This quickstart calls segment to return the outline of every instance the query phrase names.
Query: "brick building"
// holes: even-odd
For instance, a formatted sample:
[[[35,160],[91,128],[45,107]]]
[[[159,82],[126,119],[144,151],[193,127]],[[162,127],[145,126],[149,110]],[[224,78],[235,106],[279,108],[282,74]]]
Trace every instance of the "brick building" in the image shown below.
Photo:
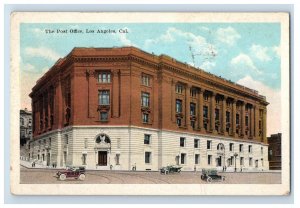
[[[157,170],[161,167],[170,164],[183,166],[183,170],[200,169],[204,167],[220,167],[227,166],[227,170],[233,169],[236,160],[236,167],[254,170],[268,169],[268,150],[266,134],[266,119],[267,105],[266,98],[253,90],[180,62],[166,55],[157,56],[140,50],[134,47],[124,47],[122,48],[75,48],[65,57],[58,60],[34,86],[30,95],[32,101],[34,142],[31,148],[32,159],[46,160],[50,163],[55,163],[59,166],[72,165],[85,165],[89,168],[104,169],[129,170],[134,167],[138,170]],[[234,158],[234,152],[239,155]]]
[[[269,145],[268,154],[269,166],[270,170],[281,170],[281,133],[277,133],[279,134],[273,134],[269,137],[267,137],[267,140]]]

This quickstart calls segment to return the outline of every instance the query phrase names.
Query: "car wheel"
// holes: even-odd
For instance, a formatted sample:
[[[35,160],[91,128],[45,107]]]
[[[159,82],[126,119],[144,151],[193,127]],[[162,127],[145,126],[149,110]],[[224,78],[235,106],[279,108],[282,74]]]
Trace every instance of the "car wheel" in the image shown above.
[[[169,171],[165,171],[165,174],[169,174]]]
[[[85,175],[84,174],[80,174],[79,176],[79,180],[83,180],[81,181],[85,180]]]
[[[60,178],[60,180],[64,181],[66,179],[66,175],[65,174],[61,174],[59,178]]]
[[[213,178],[209,177],[207,178],[207,182],[211,183],[212,181],[212,179]]]
[[[201,174],[201,179],[204,180],[204,176],[202,175]]]

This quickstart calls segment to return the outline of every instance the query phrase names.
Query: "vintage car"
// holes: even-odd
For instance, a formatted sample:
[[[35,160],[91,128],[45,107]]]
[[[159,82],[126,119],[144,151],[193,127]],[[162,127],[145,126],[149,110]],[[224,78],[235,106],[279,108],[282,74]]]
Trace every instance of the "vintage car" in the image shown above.
[[[58,179],[63,181],[64,180],[68,178],[72,178],[82,180],[86,179],[85,178],[85,167],[81,167],[81,166],[79,167],[68,167],[64,170],[61,170],[56,173],[55,177],[59,178]]]
[[[180,173],[181,171],[181,169],[182,167],[171,165],[164,167],[160,169],[160,173],[163,174],[176,173]]]
[[[217,169],[202,169],[201,179],[204,180],[205,180],[210,183],[211,182],[214,180],[220,181],[224,181],[225,180],[225,176],[218,175],[218,173]]]

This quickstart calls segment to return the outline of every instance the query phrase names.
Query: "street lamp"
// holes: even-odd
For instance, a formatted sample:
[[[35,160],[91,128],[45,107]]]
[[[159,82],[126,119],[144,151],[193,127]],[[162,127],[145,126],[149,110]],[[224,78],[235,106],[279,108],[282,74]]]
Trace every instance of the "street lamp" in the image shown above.
[[[236,153],[234,154],[235,160],[235,173],[237,169],[236,168],[236,157],[239,155]]]

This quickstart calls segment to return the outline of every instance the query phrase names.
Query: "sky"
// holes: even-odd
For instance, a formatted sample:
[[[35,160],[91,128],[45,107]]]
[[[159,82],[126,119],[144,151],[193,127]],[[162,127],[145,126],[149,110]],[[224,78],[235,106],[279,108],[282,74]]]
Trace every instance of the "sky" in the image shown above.
[[[31,109],[31,101],[28,95],[38,79],[61,57],[65,56],[75,47],[111,47],[134,46],[155,55],[166,54],[178,60],[253,89],[258,90],[260,94],[265,95],[269,103],[268,112],[267,135],[281,132],[280,119],[281,82],[280,55],[280,24],[274,23],[137,23],[81,24],[38,24],[27,23],[21,24],[20,41],[20,53],[21,107]],[[103,32],[108,30],[116,31],[116,33]],[[76,31],[82,30],[82,33],[70,33]],[[47,31],[55,31],[48,34]]]

